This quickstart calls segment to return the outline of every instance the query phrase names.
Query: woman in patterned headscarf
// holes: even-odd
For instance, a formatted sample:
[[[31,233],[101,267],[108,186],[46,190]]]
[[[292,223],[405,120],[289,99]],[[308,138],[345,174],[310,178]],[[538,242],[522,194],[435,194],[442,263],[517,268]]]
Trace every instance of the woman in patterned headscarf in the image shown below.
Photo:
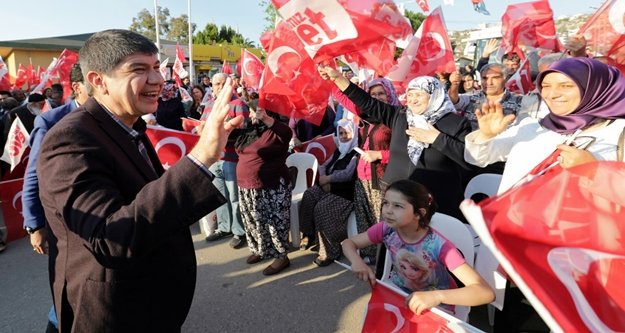
[[[349,99],[362,111],[360,115],[365,121],[380,122],[392,129],[389,163],[381,180],[383,185],[402,179],[411,179],[425,185],[440,204],[439,211],[460,219],[464,219],[458,207],[463,198],[463,175],[472,167],[464,161],[464,136],[472,130],[470,124],[456,113],[440,81],[432,77],[418,77],[410,81],[407,90],[407,106],[395,106],[378,101],[352,83],[345,79],[333,68],[328,66],[323,68],[324,72]]]
[[[319,178],[318,185],[309,188],[303,194],[300,211],[300,229],[304,236],[301,242],[303,248],[311,244],[312,239],[317,237],[319,242],[319,255],[313,262],[319,266],[327,266],[342,255],[340,242],[347,238],[347,219],[352,209],[354,196],[354,183],[356,176],[355,172],[358,159],[354,150],[358,142],[358,134],[357,127],[351,120],[341,119],[338,123],[335,140],[338,147],[331,157],[318,168]]]

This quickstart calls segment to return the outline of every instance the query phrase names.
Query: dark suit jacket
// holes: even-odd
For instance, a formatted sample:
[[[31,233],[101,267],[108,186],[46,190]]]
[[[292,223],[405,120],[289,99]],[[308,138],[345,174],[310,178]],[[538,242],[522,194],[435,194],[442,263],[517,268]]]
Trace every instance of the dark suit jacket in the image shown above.
[[[147,148],[156,172],[148,164],[127,132],[109,116],[94,99],[90,99],[84,106],[69,114],[50,130],[44,139],[37,168],[40,185],[40,195],[51,232],[50,279],[61,332],[177,332],[184,322],[192,301],[196,277],[196,261],[189,225],[225,202],[206,174],[188,158],[184,158],[164,173],[153,147],[146,138],[142,139]],[[146,125],[140,118],[135,125],[135,130]]]

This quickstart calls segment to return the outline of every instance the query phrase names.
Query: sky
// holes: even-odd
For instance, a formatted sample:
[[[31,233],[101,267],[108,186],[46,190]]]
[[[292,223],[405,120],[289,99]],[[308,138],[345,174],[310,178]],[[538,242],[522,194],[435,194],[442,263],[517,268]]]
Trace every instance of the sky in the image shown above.
[[[17,0],[15,1],[2,1],[2,27],[0,31],[0,41],[68,35],[94,32],[111,28],[128,28],[139,11],[145,8],[153,12],[154,0],[56,0],[52,1],[36,0]],[[196,32],[203,29],[207,23],[224,24],[237,29],[242,35],[258,44],[258,40],[266,25],[264,9],[254,0],[191,0],[191,22],[197,24]],[[462,30],[476,27],[480,23],[498,23],[507,5],[525,1],[485,0],[485,4],[491,15],[485,16],[474,11],[470,0],[455,0],[455,6],[443,5],[443,0],[428,0],[431,11],[438,6],[442,7],[448,30]],[[550,0],[550,4],[556,18],[562,16],[593,12],[606,0]],[[169,8],[172,18],[188,13],[188,2],[184,0],[158,0],[158,6]],[[406,9],[421,12],[415,1],[394,0],[398,3],[403,3]]]

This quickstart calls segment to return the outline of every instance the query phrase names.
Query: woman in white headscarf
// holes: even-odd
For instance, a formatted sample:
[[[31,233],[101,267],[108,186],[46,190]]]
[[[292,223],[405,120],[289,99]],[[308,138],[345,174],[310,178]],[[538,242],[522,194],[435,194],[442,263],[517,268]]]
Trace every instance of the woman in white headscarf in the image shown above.
[[[439,203],[439,211],[463,220],[463,216],[458,207],[463,198],[465,178],[474,167],[464,161],[464,136],[471,132],[471,124],[455,113],[453,106],[442,85],[436,78],[424,76],[415,78],[409,82],[406,93],[407,106],[395,106],[378,101],[357,86],[345,79],[332,67],[323,67],[324,72],[337,86],[362,112],[360,116],[367,121],[380,122],[392,129],[389,163],[381,181],[385,185],[401,179],[411,179],[426,186]]]
[[[346,227],[347,219],[353,207],[354,182],[356,178],[357,154],[354,149],[358,144],[358,132],[357,127],[351,120],[341,119],[338,123],[335,140],[337,148],[331,157],[318,168],[319,180],[318,185],[309,188],[303,195],[300,211],[300,229],[303,234],[300,248],[304,249],[311,245],[312,240],[317,236],[319,243],[319,255],[313,262],[319,266],[326,266],[341,256],[341,241],[347,238]]]

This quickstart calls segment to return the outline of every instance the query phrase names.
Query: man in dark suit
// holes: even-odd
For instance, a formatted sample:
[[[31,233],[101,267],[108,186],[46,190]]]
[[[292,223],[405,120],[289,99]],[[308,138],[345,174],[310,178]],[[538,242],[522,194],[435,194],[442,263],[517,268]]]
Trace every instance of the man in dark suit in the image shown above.
[[[125,30],[107,30],[91,36],[80,51],[80,66],[93,96],[81,107],[65,117],[49,131],[43,141],[37,171],[40,182],[40,196],[51,233],[49,239],[51,284],[60,332],[178,332],[188,313],[192,301],[196,277],[196,261],[189,225],[226,201],[212,184],[213,175],[207,169],[218,159],[230,131],[242,122],[241,116],[226,122],[231,85],[224,89],[193,150],[168,170],[164,171],[153,147],[144,135],[145,124],[141,116],[155,112],[163,82],[159,69],[156,46],[144,36]]]

